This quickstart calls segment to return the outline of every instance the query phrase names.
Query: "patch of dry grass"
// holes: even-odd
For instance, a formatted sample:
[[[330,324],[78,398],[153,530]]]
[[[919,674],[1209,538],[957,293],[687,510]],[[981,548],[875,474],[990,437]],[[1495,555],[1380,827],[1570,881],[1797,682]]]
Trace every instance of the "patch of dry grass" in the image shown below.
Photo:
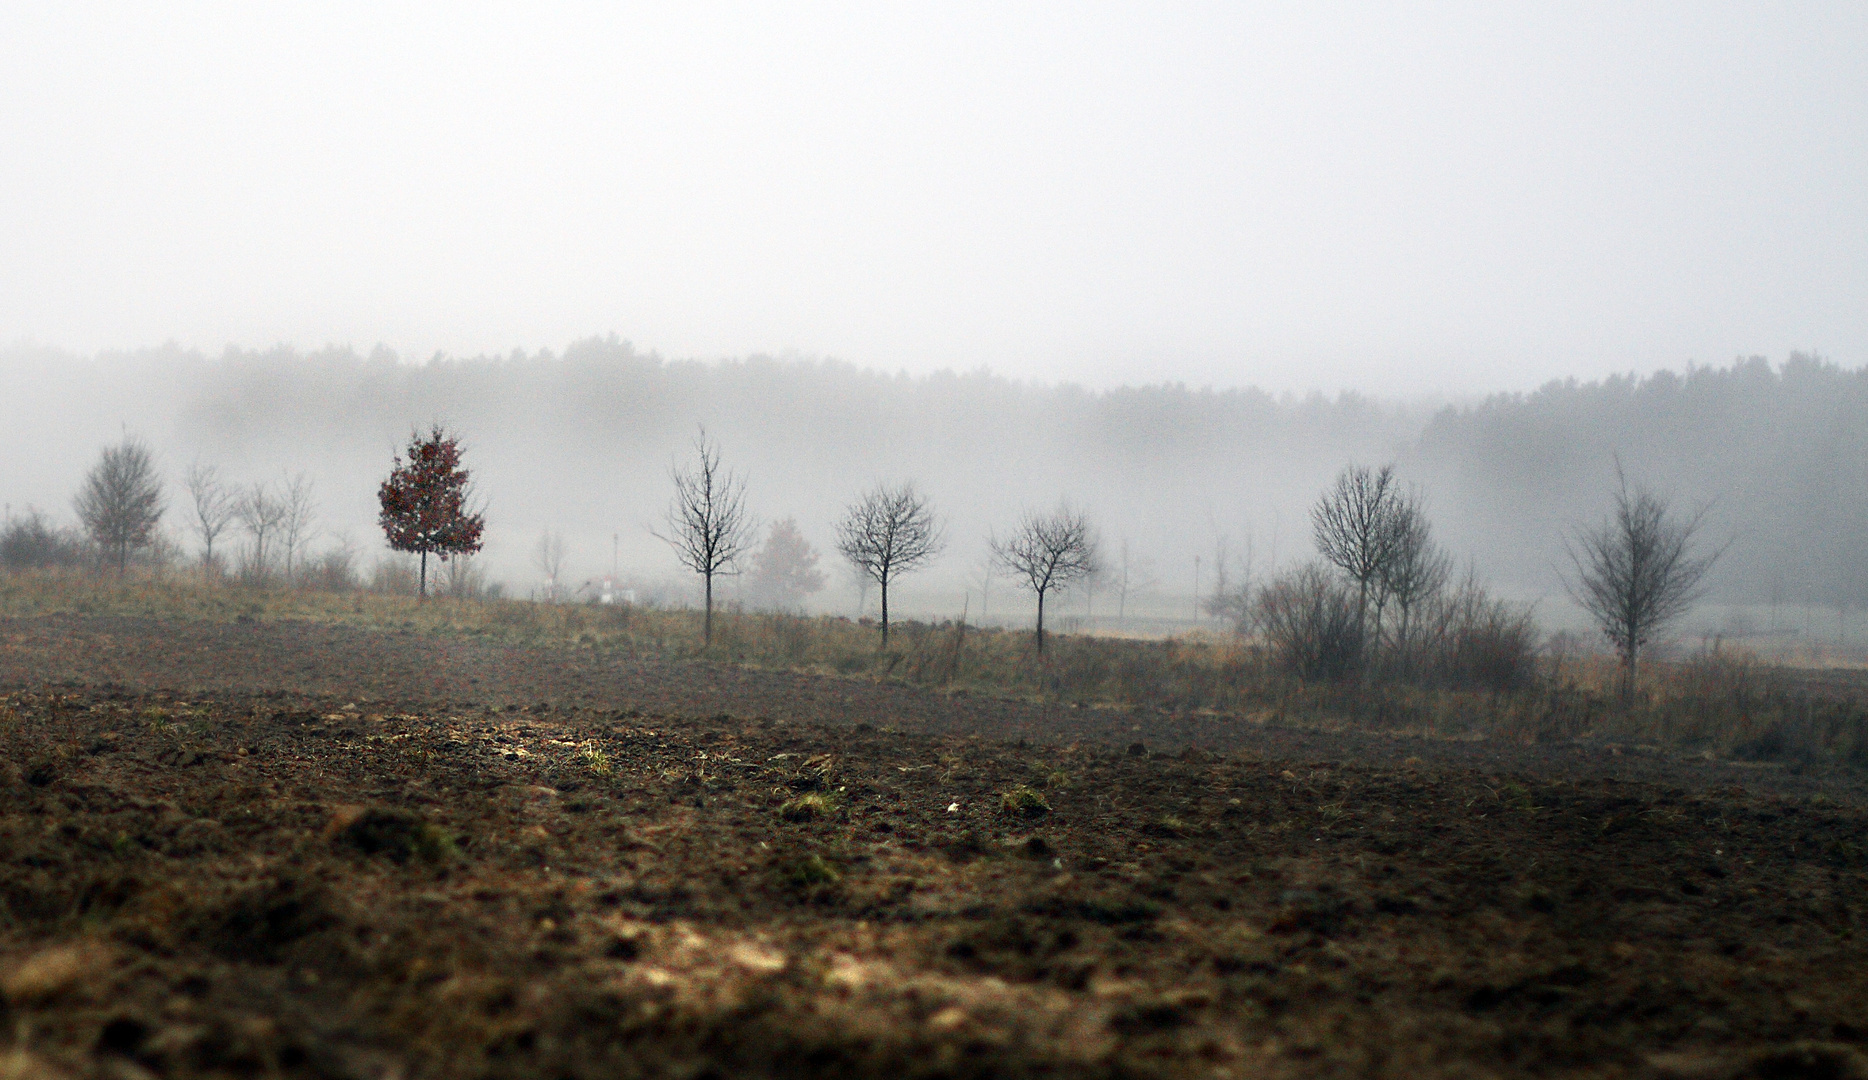
[[[1868,768],[1868,710],[1848,695],[1812,696],[1796,673],[1733,648],[1647,667],[1635,702],[1623,705],[1617,694],[1619,671],[1611,657],[1573,653],[1552,657],[1535,685],[1508,693],[1421,687],[1392,682],[1305,683],[1274,668],[1257,644],[1229,636],[1201,635],[1165,640],[1053,634],[1042,657],[1034,653],[1030,633],[949,624],[897,623],[885,651],[874,627],[843,618],[716,611],[714,645],[703,647],[700,612],[623,605],[553,604],[518,600],[322,592],[204,582],[191,573],[135,574],[122,578],[66,571],[0,575],[0,616],[103,615],[218,621],[295,619],[543,647],[588,649],[633,658],[704,658],[756,667],[875,679],[1085,707],[1109,706],[1233,717],[1239,722],[1327,730],[1374,729],[1448,738],[1490,737],[1530,743],[1594,739],[1797,764],[1832,762]],[[607,762],[594,758],[587,764],[599,775]]]

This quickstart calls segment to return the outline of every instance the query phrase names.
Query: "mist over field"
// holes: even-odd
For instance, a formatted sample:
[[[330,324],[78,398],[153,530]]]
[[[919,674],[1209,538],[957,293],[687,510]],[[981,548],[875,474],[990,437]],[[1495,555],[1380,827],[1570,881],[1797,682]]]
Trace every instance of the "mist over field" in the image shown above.
[[[833,523],[872,484],[915,480],[946,525],[946,551],[892,591],[903,615],[1023,620],[1030,600],[984,574],[989,535],[1063,499],[1090,515],[1108,574],[1070,589],[1059,613],[1085,627],[1167,633],[1201,620],[1200,600],[1310,557],[1309,508],[1344,466],[1394,464],[1450,555],[1549,629],[1580,626],[1563,585],[1564,537],[1608,511],[1617,471],[1702,520],[1698,540],[1721,554],[1682,636],[1779,628],[1779,609],[1833,609],[1838,634],[1868,588],[1851,548],[1863,517],[1863,363],[1868,361],[1865,19],[1859,6],[1601,5],[1558,17],[1536,6],[1399,12],[1269,5],[1149,11],[965,5],[923,11],[779,10],[648,3],[519,11],[335,8],[136,16],[77,4],[0,15],[0,194],[13,210],[0,237],[0,501],[70,527],[73,493],[105,444],[144,439],[170,486],[169,540],[182,548],[179,480],[198,463],[240,486],[304,476],[318,503],[311,552],[346,543],[366,575],[381,549],[374,491],[413,429],[441,421],[462,436],[488,517],[476,572],[522,598],[542,588],[536,546],[561,547],[571,591],[609,574],[641,598],[687,603],[697,587],[651,530],[668,507],[671,468],[705,426],[764,526],[794,518],[829,579],[803,606],[854,615],[866,597],[835,559]]]
[[[124,5],[0,4],[0,1012],[0,1079],[71,1077],[1149,1077],[1868,1077],[1868,5],[1858,0],[1436,4],[677,3]]]
[[[1157,385],[1104,390],[1012,380],[983,370],[909,377],[807,358],[670,361],[608,337],[532,354],[409,362],[385,350],[201,354],[170,348],[86,357],[19,346],[0,354],[14,419],[0,432],[9,514],[33,507],[69,524],[72,494],[101,447],[131,433],[151,445],[171,496],[165,530],[191,553],[181,479],[190,463],[210,463],[235,484],[311,477],[319,506],[312,552],[348,541],[365,569],[386,550],[376,519],[376,489],[413,429],[439,421],[463,436],[487,519],[486,547],[476,564],[514,596],[536,593],[543,579],[532,553],[547,529],[565,540],[564,581],[574,588],[612,573],[644,599],[693,602],[695,582],[656,535],[672,493],[669,466],[688,457],[702,425],[747,484],[748,507],[762,525],[794,517],[829,579],[806,609],[855,615],[862,595],[835,552],[834,523],[852,499],[879,480],[915,480],[946,525],[945,553],[897,586],[895,612],[914,618],[1026,619],[1031,601],[1002,577],[985,582],[988,537],[1011,527],[1022,510],[1068,502],[1091,515],[1109,577],[1065,596],[1062,615],[1112,627],[1124,544],[1130,560],[1129,628],[1171,631],[1192,623],[1196,595],[1214,591],[1219,559],[1231,584],[1314,557],[1308,509],[1343,466],[1395,464],[1403,482],[1420,490],[1440,541],[1506,597],[1532,604],[1547,625],[1574,624],[1562,584],[1565,537],[1607,513],[1617,467],[1687,510],[1707,507],[1705,543],[1729,546],[1710,579],[1709,607],[1684,633],[1756,629],[1719,605],[1856,605],[1868,587],[1855,552],[1868,502],[1868,373],[1801,356],[1598,381],[1553,383],[1532,393],[1446,403]]]

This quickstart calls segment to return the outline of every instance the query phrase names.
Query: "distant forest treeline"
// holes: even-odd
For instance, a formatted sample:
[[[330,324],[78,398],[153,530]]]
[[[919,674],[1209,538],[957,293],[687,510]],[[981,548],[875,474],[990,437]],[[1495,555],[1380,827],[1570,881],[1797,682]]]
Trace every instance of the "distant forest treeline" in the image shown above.
[[[1496,396],[1477,406],[1443,410],[1424,429],[1413,457],[1442,491],[1449,529],[1485,539],[1499,572],[1529,580],[1541,561],[1561,560],[1561,548],[1551,542],[1573,521],[1601,517],[1616,458],[1632,480],[1674,497],[1683,510],[1710,505],[1704,536],[1708,544],[1731,543],[1716,572],[1716,595],[1734,602],[1862,606],[1868,599],[1868,566],[1862,547],[1868,535],[1868,369],[1847,370],[1813,357],[1795,355],[1779,366],[1757,356],[1726,367],[1694,367],[1684,373],[1552,383],[1531,394]]]
[[[703,423],[749,482],[750,505],[764,519],[794,517],[819,550],[831,550],[831,523],[854,493],[879,478],[915,478],[948,520],[949,554],[902,594],[912,613],[916,587],[949,595],[977,579],[988,533],[1013,521],[1021,508],[1071,500],[1093,514],[1110,556],[1124,540],[1163,596],[1192,594],[1195,555],[1208,576],[1223,542],[1232,576],[1309,557],[1307,508],[1342,464],[1396,462],[1404,479],[1423,487],[1441,539],[1512,595],[1559,598],[1565,530],[1604,513],[1618,457],[1631,479],[1671,495],[1686,509],[1710,502],[1707,539],[1732,544],[1716,574],[1717,595],[1732,602],[1861,603],[1868,590],[1858,551],[1868,518],[1868,374],[1804,356],[1547,387],[1439,410],[1348,395],[1298,397],[1164,385],[1106,390],[1020,383],[982,371],[907,377],[818,360],[667,361],[612,337],[579,342],[561,352],[406,363],[387,351],[229,351],[215,358],[171,347],[88,358],[22,345],[0,353],[7,394],[3,496],[17,510],[31,503],[59,516],[99,447],[129,430],[150,442],[173,481],[192,460],[215,462],[230,479],[306,472],[318,481],[324,527],[376,545],[374,490],[412,427],[440,419],[463,434],[489,510],[487,559],[494,573],[523,581],[530,547],[545,528],[566,536],[572,573],[675,573],[672,558],[647,531],[668,501],[667,467]]]

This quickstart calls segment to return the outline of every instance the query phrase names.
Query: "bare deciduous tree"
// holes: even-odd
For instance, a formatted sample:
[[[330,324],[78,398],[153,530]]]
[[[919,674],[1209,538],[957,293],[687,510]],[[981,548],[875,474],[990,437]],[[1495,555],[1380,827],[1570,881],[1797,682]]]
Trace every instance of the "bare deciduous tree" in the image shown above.
[[[1159,585],[1159,580],[1153,574],[1154,560],[1132,553],[1129,539],[1125,537],[1120,544],[1118,565],[1115,569],[1112,582],[1118,593],[1118,624],[1123,625],[1126,615],[1126,604],[1131,595],[1140,593]]]
[[[839,551],[859,573],[879,585],[881,609],[881,645],[886,648],[889,629],[888,600],[890,582],[900,575],[920,567],[938,555],[944,545],[941,530],[925,497],[910,482],[895,486],[880,483],[848,508],[837,528]]]
[[[1050,513],[1026,511],[1013,533],[1005,539],[992,538],[991,547],[998,564],[1037,596],[1036,651],[1042,654],[1044,639],[1043,623],[1045,602],[1048,595],[1094,573],[1098,568],[1096,541],[1086,515],[1063,504]]]
[[[237,498],[234,492],[220,481],[217,467],[197,462],[190,467],[184,483],[192,501],[193,519],[190,527],[203,541],[202,564],[204,575],[215,572],[214,542],[237,517]]]
[[[1106,567],[1100,564],[1088,574],[1079,579],[1078,585],[1083,593],[1085,605],[1083,626],[1087,629],[1093,629],[1095,620],[1094,603],[1097,587],[1109,584],[1109,573]]]
[[[281,511],[279,523],[279,540],[283,551],[285,579],[289,585],[296,581],[300,553],[311,541],[318,508],[313,495],[313,481],[302,472],[285,480],[278,500]]]
[[[437,584],[439,590],[446,595],[466,599],[485,595],[487,591],[486,575],[484,569],[479,566],[473,552],[456,555],[444,562]]]
[[[1623,660],[1623,700],[1633,697],[1640,653],[1665,626],[1681,617],[1703,595],[1702,580],[1725,548],[1700,556],[1693,553],[1693,542],[1704,521],[1707,507],[1683,519],[1672,517],[1669,502],[1644,489],[1631,489],[1618,463],[1618,487],[1612,512],[1600,525],[1578,529],[1564,544],[1575,570],[1575,579],[1564,582],[1573,599],[1591,616]]]
[[[1255,619],[1253,574],[1254,552],[1252,539],[1248,536],[1243,557],[1235,559],[1230,553],[1230,537],[1221,533],[1215,544],[1214,567],[1215,582],[1213,593],[1201,603],[1206,614],[1231,623],[1236,634],[1243,637],[1250,633]],[[1234,581],[1232,568],[1236,565],[1239,575],[1238,580]]]
[[[543,531],[532,553],[533,566],[546,578],[543,597],[547,602],[556,602],[561,596],[561,578],[566,555],[565,543],[562,534],[548,529]]]
[[[264,482],[256,482],[239,495],[236,504],[236,515],[252,540],[243,574],[255,581],[264,581],[270,573],[269,539],[274,539],[287,511],[284,502],[273,494]]]
[[[858,602],[854,616],[859,620],[866,617],[868,594],[874,583],[872,579],[855,566],[845,563],[843,569],[847,583],[858,592]]]
[[[1410,663],[1410,640],[1415,615],[1422,605],[1438,596],[1445,589],[1454,567],[1451,556],[1435,541],[1420,498],[1410,495],[1397,500],[1398,526],[1394,554],[1380,569],[1377,584],[1381,610],[1391,603],[1400,611],[1393,650],[1404,671]]]
[[[704,579],[704,646],[711,645],[714,576],[729,571],[754,541],[755,526],[744,506],[745,479],[722,468],[718,446],[708,438],[703,427],[694,444],[696,459],[691,466],[672,465],[670,472],[676,491],[665,517],[668,534],[653,533],[671,546],[682,564]]]
[[[74,508],[87,533],[100,549],[112,555],[120,575],[125,572],[130,551],[148,545],[164,509],[162,483],[155,471],[152,455],[144,443],[127,436],[118,446],[104,448],[97,464],[90,470],[74,501]]]
[[[975,584],[979,586],[982,602],[980,620],[983,625],[990,619],[990,595],[991,585],[1000,568],[994,554],[989,550],[973,565],[973,574],[967,580],[970,594],[971,586]]]
[[[1344,468],[1311,511],[1314,543],[1323,558],[1341,570],[1357,587],[1357,623],[1366,637],[1369,601],[1383,568],[1392,561],[1401,541],[1400,494],[1392,465],[1374,471],[1364,465]]]

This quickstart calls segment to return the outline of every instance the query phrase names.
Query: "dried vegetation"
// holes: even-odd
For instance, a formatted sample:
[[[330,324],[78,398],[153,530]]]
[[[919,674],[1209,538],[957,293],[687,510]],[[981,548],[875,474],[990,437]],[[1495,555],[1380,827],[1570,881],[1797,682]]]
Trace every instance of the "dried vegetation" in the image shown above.
[[[1290,673],[1273,650],[1231,635],[1198,635],[1166,641],[1061,634],[1036,658],[1030,634],[952,624],[897,623],[888,649],[878,649],[873,628],[839,618],[716,611],[713,645],[703,646],[702,614],[685,610],[446,597],[428,599],[373,593],[207,586],[184,574],[111,580],[92,575],[49,571],[0,575],[0,616],[103,615],[198,621],[298,621],[437,636],[468,643],[552,650],[570,648],[594,662],[708,659],[759,669],[833,675],[1077,707],[1134,708],[1289,728],[1377,731],[1542,744],[1582,741],[1654,747],[1804,768],[1868,769],[1868,673],[1782,669],[1730,648],[1651,666],[1633,697],[1623,700],[1614,663],[1579,650],[1563,637],[1534,664],[1514,659],[1501,686],[1446,677],[1305,680]]]

